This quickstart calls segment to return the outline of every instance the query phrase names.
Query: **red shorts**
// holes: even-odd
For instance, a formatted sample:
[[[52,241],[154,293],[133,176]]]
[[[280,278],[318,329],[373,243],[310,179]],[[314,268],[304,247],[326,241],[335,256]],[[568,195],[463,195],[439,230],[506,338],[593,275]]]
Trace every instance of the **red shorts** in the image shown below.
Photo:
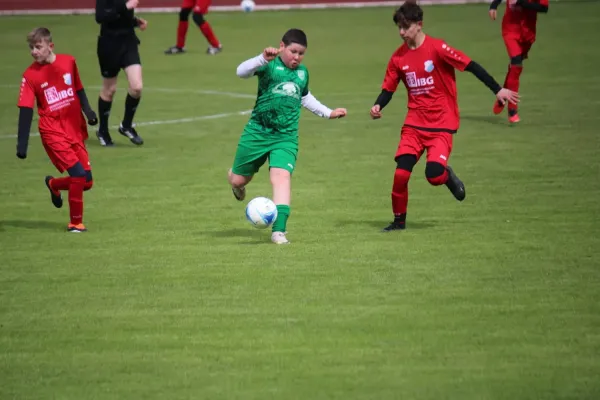
[[[211,4],[211,0],[183,0],[183,2],[181,8],[192,8],[194,13],[206,14]]]
[[[503,34],[503,38],[508,54],[510,58],[522,55],[523,59],[528,58],[528,53],[532,46],[535,41],[535,36],[525,39],[518,34],[514,33],[507,33]]]
[[[53,164],[57,169],[61,173],[75,165],[79,161],[86,171],[90,171],[91,167],[87,150],[83,142],[72,144],[66,141],[47,140],[41,140],[48,156]]]
[[[427,162],[436,162],[446,166],[452,150],[453,140],[453,135],[446,132],[429,132],[406,126],[402,126],[401,137],[395,157],[405,154],[415,155],[418,161],[426,149],[427,153]]]

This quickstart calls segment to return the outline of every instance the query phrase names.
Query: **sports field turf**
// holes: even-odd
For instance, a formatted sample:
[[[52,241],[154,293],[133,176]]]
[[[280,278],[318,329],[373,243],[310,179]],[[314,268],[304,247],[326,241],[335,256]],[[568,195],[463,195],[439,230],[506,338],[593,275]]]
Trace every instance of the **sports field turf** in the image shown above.
[[[145,89],[136,120],[145,145],[137,149],[113,129],[115,148],[100,148],[92,132],[88,143],[96,186],[85,194],[86,234],[67,234],[68,211],[53,209],[42,178],[55,173],[37,137],[32,137],[27,161],[15,158],[18,85],[30,59],[24,35],[35,26],[46,25],[53,31],[57,51],[76,55],[87,92],[95,108],[100,78],[95,55],[97,28],[92,16],[1,17],[2,57],[0,69],[0,399],[600,399],[600,157],[600,87],[598,37],[600,2],[552,3],[549,14],[540,17],[538,37],[522,76],[521,125],[509,126],[505,116],[491,116],[493,94],[468,72],[458,76],[462,122],[450,163],[467,186],[467,200],[458,204],[445,187],[432,188],[424,178],[424,163],[417,164],[411,180],[407,231],[384,234],[379,230],[391,221],[390,194],[395,152],[407,99],[402,87],[377,122],[367,116],[379,91],[386,63],[399,42],[389,9],[336,10],[208,14],[225,50],[215,58],[205,55],[206,42],[191,24],[187,55],[165,57],[163,50],[174,44],[177,15],[148,14],[149,29],[141,34]],[[348,118],[329,122],[305,111],[300,126],[300,154],[293,180],[292,214],[288,227],[291,246],[271,245],[269,232],[255,230],[244,220],[244,204],[235,201],[225,179],[247,116],[237,114],[252,108],[257,81],[236,78],[236,65],[273,45],[289,27],[305,28],[310,40],[306,60],[312,93],[326,105],[349,108]],[[466,52],[503,82],[507,58],[500,34],[500,21],[489,22],[486,5],[425,7],[425,30]],[[271,194],[265,168],[248,187],[248,198]],[[123,113],[125,79],[122,75],[110,123],[117,126]]]

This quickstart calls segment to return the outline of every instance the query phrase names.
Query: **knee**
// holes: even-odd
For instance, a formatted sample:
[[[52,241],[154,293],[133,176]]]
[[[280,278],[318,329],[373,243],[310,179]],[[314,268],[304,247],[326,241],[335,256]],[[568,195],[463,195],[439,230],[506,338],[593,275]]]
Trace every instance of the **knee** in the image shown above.
[[[192,10],[191,8],[182,8],[180,11],[179,16],[179,20],[182,21],[187,21]]]
[[[522,65],[523,61],[523,55],[519,55],[517,56],[511,57],[510,61],[511,65]]]
[[[101,96],[104,100],[108,101],[112,101],[113,98],[115,93],[116,93],[117,87],[116,83],[112,84],[104,85],[103,86],[101,90]]]
[[[242,187],[246,185],[249,181],[249,178],[244,176],[235,174],[231,172],[229,172],[228,176],[228,180],[232,187]]]
[[[402,170],[407,171],[410,173],[413,169],[417,162],[417,158],[415,155],[411,154],[403,154],[399,156],[395,159],[395,160],[397,164],[396,168]]]
[[[201,26],[205,21],[203,15],[200,13],[194,12],[192,18],[195,24],[199,26]]]
[[[143,87],[143,83],[141,79],[139,80],[133,81],[129,83],[129,91],[128,91],[131,96],[135,98],[140,98],[142,93]]]
[[[84,191],[90,190],[93,186],[93,179],[91,171],[85,171],[86,173],[86,177],[85,175],[86,181],[84,185]]]
[[[83,166],[80,162],[78,162],[71,167],[70,166],[67,171],[70,177],[77,178],[86,178],[87,176],[86,172]]]
[[[291,177],[291,176],[290,172],[284,169],[280,168],[273,168],[270,172],[270,176],[271,184],[275,186],[275,185],[279,185],[290,181]]]
[[[430,184],[436,186],[441,185],[445,183],[447,179],[447,175],[446,168],[442,164],[435,162],[427,162],[425,170],[425,174],[427,179]]]

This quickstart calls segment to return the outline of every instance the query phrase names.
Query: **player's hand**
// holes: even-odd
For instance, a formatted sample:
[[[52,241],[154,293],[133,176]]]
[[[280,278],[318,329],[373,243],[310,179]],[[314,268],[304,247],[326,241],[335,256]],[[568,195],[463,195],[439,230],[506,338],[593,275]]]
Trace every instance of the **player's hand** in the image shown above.
[[[263,56],[267,61],[271,61],[276,58],[280,51],[281,50],[273,47],[268,47],[263,50]]]
[[[96,114],[94,111],[90,111],[86,116],[88,120],[88,124],[91,126],[93,126],[97,125],[98,121],[98,119]]]
[[[347,114],[347,110],[344,108],[337,108],[333,110],[330,115],[330,119],[342,118],[346,116]]]
[[[372,119],[377,119],[381,118],[381,109],[380,105],[376,104],[370,110],[370,115]]]
[[[489,12],[489,16],[492,21],[495,21],[497,17],[497,10],[495,9],[490,9]]]
[[[140,0],[128,0],[125,5],[126,5],[126,8],[130,10],[138,7],[139,1]]]
[[[511,103],[516,105],[520,100],[520,97],[518,93],[505,88],[502,88],[496,95],[497,98],[500,103],[504,105],[507,101]]]
[[[146,30],[148,23],[145,19],[138,17],[137,18],[138,22],[138,26],[142,32],[143,31]]]

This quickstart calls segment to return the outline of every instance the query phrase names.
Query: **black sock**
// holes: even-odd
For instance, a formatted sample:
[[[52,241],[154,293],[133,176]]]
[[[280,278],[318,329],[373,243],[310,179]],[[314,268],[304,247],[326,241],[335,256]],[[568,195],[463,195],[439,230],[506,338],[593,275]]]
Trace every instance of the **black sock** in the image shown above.
[[[108,132],[108,121],[112,104],[112,101],[106,101],[99,97],[98,101],[99,123],[99,132]]]
[[[135,98],[128,94],[126,98],[125,105],[125,112],[122,124],[125,129],[131,128],[134,116],[141,98]]]
[[[406,218],[406,213],[402,213],[404,214],[396,215],[395,215],[394,219],[394,223],[397,224],[405,224]]]
[[[509,107],[508,113],[510,117],[511,115],[511,117],[515,115],[516,113],[517,115],[517,110],[515,109],[510,109]]]

